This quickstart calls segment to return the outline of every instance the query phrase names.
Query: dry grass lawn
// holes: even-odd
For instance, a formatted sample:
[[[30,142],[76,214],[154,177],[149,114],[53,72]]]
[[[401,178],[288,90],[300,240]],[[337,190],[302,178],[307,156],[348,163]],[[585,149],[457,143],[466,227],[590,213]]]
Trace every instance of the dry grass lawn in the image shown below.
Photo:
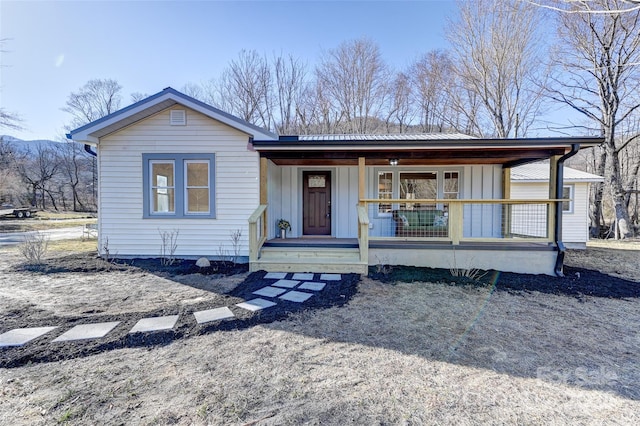
[[[241,330],[215,332],[181,340],[160,347],[114,350],[82,358],[0,370],[0,424],[22,425],[55,424],[177,424],[182,425],[229,424],[246,425],[317,424],[640,424],[640,300],[565,296],[532,292],[496,291],[492,288],[422,283],[388,285],[364,277],[355,296],[346,306],[296,314],[290,319]],[[28,276],[10,269],[17,260],[15,252],[0,253],[0,307],[15,305],[61,314],[86,309],[134,310],[149,303],[157,305],[209,298],[207,290],[148,274],[105,271],[89,276],[74,274]],[[591,247],[585,252],[571,251],[566,262],[639,282],[640,242],[613,248]],[[216,288],[218,278],[211,277],[210,288]],[[220,288],[235,285],[228,280]],[[63,304],[65,291],[70,300]]]

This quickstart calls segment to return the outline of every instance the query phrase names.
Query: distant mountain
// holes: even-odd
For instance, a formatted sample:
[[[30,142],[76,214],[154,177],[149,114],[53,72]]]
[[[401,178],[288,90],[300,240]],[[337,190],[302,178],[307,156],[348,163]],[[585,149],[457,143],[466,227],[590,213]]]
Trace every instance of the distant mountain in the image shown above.
[[[0,141],[4,145],[9,147],[12,151],[24,153],[36,151],[41,148],[54,148],[58,146],[61,142],[54,141],[50,140],[31,140],[27,141],[19,139],[9,135],[0,135]]]

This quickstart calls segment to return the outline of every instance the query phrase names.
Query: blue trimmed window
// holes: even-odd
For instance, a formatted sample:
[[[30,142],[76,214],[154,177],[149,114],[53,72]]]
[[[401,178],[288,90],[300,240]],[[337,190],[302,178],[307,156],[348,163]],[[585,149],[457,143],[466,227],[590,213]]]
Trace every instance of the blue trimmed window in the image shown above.
[[[215,154],[143,154],[143,218],[215,218]]]

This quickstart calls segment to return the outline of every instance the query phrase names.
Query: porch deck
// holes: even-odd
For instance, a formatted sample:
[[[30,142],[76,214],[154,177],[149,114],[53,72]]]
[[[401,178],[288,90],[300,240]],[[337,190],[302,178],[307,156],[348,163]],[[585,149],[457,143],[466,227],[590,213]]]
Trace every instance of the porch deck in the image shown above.
[[[561,263],[563,253],[552,237],[553,213],[556,200],[429,200],[447,207],[447,224],[444,233],[406,236],[389,231],[390,236],[375,236],[370,234],[370,228],[381,230],[379,225],[370,227],[370,217],[376,217],[381,200],[362,200],[358,207],[358,238],[307,237],[282,239],[276,238],[268,239],[265,217],[266,205],[261,205],[250,219],[250,270],[256,271],[357,273],[367,275],[369,265],[387,264],[392,265],[408,265],[455,269],[492,269],[504,271],[553,275]],[[473,233],[474,220],[481,232]],[[486,221],[478,220],[483,214],[492,220]],[[388,203],[399,203],[405,200],[384,200]],[[515,220],[524,217],[527,221]],[[481,226],[488,223],[492,226]]]

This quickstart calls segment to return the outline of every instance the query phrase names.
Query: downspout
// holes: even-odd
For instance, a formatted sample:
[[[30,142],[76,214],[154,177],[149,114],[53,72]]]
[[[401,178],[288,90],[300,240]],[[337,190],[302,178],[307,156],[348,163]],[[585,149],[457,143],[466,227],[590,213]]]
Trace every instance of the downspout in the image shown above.
[[[563,213],[561,201],[555,201],[555,208],[554,241],[558,251],[554,272],[559,277],[564,277],[563,270],[563,265],[566,249],[562,240],[562,223]],[[556,190],[555,199],[561,199],[563,194],[563,185],[564,163],[566,160],[577,154],[580,149],[580,144],[572,144],[571,151],[559,158],[557,165],[556,182]]]
[[[87,144],[84,145],[84,150],[91,155],[95,157],[97,156],[97,153],[91,149],[91,146]]]

